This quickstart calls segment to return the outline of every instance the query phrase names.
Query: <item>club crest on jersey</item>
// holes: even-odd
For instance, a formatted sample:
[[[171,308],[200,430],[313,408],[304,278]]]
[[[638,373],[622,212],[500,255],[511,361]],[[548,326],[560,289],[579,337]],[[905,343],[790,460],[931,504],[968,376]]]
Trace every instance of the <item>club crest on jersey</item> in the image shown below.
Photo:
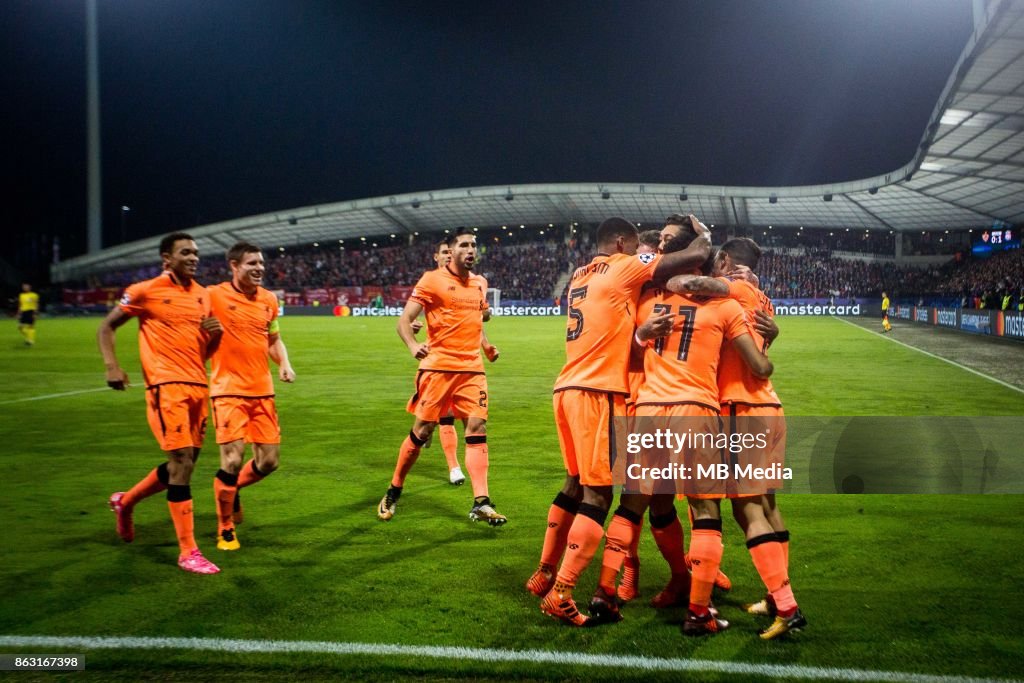
[[[652,262],[655,258],[657,254],[651,253],[645,253],[637,255],[640,261],[645,265],[647,265]]]
[[[123,294],[123,295],[119,301],[120,305],[129,305],[131,302],[131,297],[127,292]]]

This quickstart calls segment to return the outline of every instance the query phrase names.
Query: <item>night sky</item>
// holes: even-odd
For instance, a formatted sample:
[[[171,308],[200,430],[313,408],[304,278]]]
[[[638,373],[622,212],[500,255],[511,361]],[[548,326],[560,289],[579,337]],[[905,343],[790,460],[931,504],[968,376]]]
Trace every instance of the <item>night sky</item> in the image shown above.
[[[747,185],[790,185],[849,180],[887,172],[909,161],[952,67],[972,29],[970,0],[815,0],[671,2],[326,2],[230,0],[99,0],[103,190],[105,245],[121,242],[121,205],[131,206],[125,227],[129,240],[251,214],[348,199],[450,187],[543,182],[633,182]],[[0,31],[3,41],[4,229],[3,259],[29,265],[58,234],[63,258],[84,252],[86,243],[85,6],[81,0],[5,0]]]

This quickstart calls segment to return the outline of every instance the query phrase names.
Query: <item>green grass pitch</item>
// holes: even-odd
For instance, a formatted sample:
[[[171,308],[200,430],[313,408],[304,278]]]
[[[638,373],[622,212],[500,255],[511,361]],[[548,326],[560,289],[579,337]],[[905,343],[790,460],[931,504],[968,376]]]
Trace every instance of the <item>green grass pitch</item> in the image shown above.
[[[110,492],[126,489],[163,459],[146,425],[133,322],[118,332],[118,352],[135,385],[127,392],[100,391],[32,400],[23,399],[104,387],[103,368],[94,340],[98,319],[43,319],[36,348],[22,347],[13,320],[0,351],[0,433],[4,435],[0,496],[5,551],[0,562],[0,635],[159,636],[351,642],[548,650],[998,677],[1020,675],[1024,638],[1020,576],[1024,498],[1017,496],[883,496],[791,495],[781,500],[792,533],[790,578],[811,626],[796,636],[765,644],[756,637],[757,621],[737,609],[763,592],[740,535],[726,512],[724,568],[735,588],[715,601],[734,627],[713,638],[690,640],[679,635],[680,612],[657,612],[645,604],[667,578],[667,571],[646,529],[642,543],[642,599],[624,608],[625,622],[595,629],[566,628],[544,616],[522,585],[537,563],[548,508],[564,473],[551,416],[550,389],[564,357],[564,322],[561,318],[495,319],[486,328],[502,357],[489,367],[491,495],[510,523],[499,530],[469,522],[470,487],[450,487],[439,442],[423,453],[406,484],[395,520],[381,524],[373,511],[388,484],[398,447],[412,423],[404,409],[417,367],[394,332],[394,319],[284,317],[281,328],[299,378],[292,386],[277,386],[283,437],[281,470],[245,492],[246,522],[239,529],[241,552],[217,552],[212,486],[218,456],[211,432],[193,480],[198,540],[223,573],[211,578],[184,573],[175,566],[177,547],[162,494],[137,506],[135,543],[121,544],[105,502]],[[776,386],[789,415],[971,415],[1021,415],[1022,395],[836,320],[787,318],[773,352]],[[444,660],[409,656],[259,655],[115,650],[88,651],[86,671],[69,679],[244,680],[339,678],[389,681],[397,678],[622,680],[630,670]],[[597,580],[596,559],[576,591],[584,603]],[[707,672],[689,678],[717,681],[722,675]]]

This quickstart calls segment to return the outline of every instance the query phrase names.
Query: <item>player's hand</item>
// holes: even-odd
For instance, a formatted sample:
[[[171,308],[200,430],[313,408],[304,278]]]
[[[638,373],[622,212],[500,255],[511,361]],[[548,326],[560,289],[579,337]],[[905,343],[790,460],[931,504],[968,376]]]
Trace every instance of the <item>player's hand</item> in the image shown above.
[[[770,345],[779,334],[779,329],[773,318],[763,311],[759,310],[755,311],[753,327],[758,333],[762,335]]]
[[[130,383],[126,373],[120,366],[107,370],[106,375],[106,381],[108,386],[113,389],[119,391],[124,391]]]
[[[692,226],[698,237],[704,237],[711,243],[711,232],[695,215],[691,214],[689,216]]]
[[[670,313],[653,315],[637,328],[636,334],[638,339],[645,343],[650,340],[665,336],[671,332],[674,322],[674,314]]]
[[[759,280],[750,268],[744,265],[736,265],[727,273],[727,277],[734,279],[745,281],[757,287],[759,286]]]
[[[424,324],[421,320],[417,319],[411,322],[410,326],[414,335],[416,334],[423,328]]]
[[[415,359],[420,360],[424,358],[429,354],[430,350],[429,344],[423,343],[413,347],[410,347],[410,351]]]
[[[293,369],[290,365],[284,365],[279,367],[279,378],[285,382],[290,383],[294,382],[296,375]]]
[[[493,363],[498,359],[500,353],[498,349],[493,345],[489,344],[482,347],[488,360]]]
[[[220,322],[216,317],[211,316],[202,320],[200,327],[212,336],[216,336],[222,334],[223,328]]]

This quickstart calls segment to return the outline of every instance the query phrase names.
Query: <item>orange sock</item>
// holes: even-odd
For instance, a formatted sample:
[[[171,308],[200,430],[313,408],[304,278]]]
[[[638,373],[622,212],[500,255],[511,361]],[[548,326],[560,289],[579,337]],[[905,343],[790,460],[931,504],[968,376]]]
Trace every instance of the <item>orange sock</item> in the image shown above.
[[[606,532],[605,541],[602,557],[602,567],[599,580],[599,586],[609,594],[616,594],[616,579],[629,552],[639,535],[641,517],[629,510],[620,507],[614,514]]]
[[[706,610],[710,602],[713,585],[719,569],[723,553],[721,526],[721,520],[697,519],[694,523],[693,535],[689,554],[692,570],[690,598],[690,609],[699,614]]]
[[[458,438],[456,430],[453,424],[447,424],[441,423],[438,428],[441,444],[449,471],[459,466],[459,462],[457,456]]]
[[[688,569],[683,547],[684,543],[683,529],[675,511],[669,514],[651,518],[651,531],[660,552],[668,564],[672,575],[682,575],[687,573]]]
[[[788,530],[785,530],[775,533],[782,547],[784,556],[786,569],[788,575],[789,559],[789,541],[790,535]]]
[[[475,498],[488,496],[488,488],[487,477],[489,461],[488,450],[485,435],[465,436],[465,461]]]
[[[422,447],[425,443],[425,440],[419,439],[411,430],[409,434],[405,439],[402,444],[399,451],[398,458],[391,483],[393,487],[401,488],[407,475],[418,458]]]
[[[776,540],[775,534],[767,534],[748,540],[747,545],[755,566],[766,587],[771,594],[780,613],[788,613],[797,608],[797,604],[790,583],[781,544]]]
[[[552,569],[556,568],[565,550],[569,532],[580,503],[560,491],[549,509],[543,547],[540,559],[540,565]]]
[[[167,467],[165,462],[150,472],[140,481],[129,490],[121,499],[121,504],[126,507],[132,507],[142,500],[166,489],[168,480]]]
[[[557,576],[557,581],[574,587],[579,577],[589,564],[598,548],[603,534],[603,524],[607,512],[594,505],[582,503],[569,531],[568,538],[568,547]]]
[[[194,536],[193,502],[191,498],[190,487],[186,485],[170,485],[168,489],[168,506],[179,544],[181,556],[187,554],[197,547]]]
[[[218,470],[213,481],[218,521],[218,533],[234,528],[233,515],[234,502],[237,492],[237,475],[233,475],[223,470]]]
[[[245,463],[238,475],[238,479],[237,488],[243,488],[259,482],[265,478],[267,474],[260,471],[257,467],[254,458]]]

